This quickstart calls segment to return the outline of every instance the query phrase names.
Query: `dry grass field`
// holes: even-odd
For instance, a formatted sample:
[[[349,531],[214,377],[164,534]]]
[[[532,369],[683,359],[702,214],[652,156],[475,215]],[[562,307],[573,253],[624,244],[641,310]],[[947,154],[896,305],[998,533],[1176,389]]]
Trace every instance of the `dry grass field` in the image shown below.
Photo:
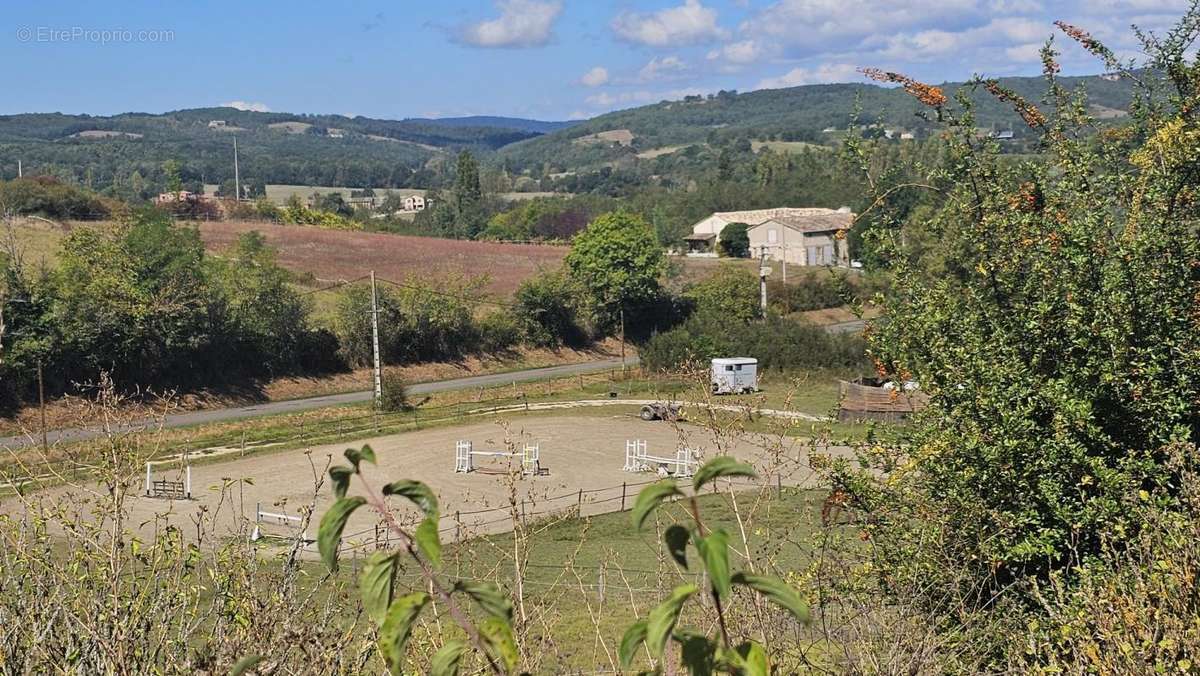
[[[489,281],[485,290],[499,297],[509,296],[522,281],[540,270],[557,267],[567,253],[567,247],[455,240],[376,233],[335,231],[303,226],[279,225],[261,222],[229,221],[199,223],[199,230],[207,248],[218,251],[228,248],[242,233],[257,229],[277,252],[280,264],[294,272],[311,274],[319,280],[357,279],[375,269],[377,276],[398,281],[409,279],[433,280],[454,277],[487,275]]]

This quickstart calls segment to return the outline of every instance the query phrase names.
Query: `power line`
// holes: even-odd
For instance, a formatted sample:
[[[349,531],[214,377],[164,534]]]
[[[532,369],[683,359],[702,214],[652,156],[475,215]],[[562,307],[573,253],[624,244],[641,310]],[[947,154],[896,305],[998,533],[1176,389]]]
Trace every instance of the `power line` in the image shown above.
[[[299,293],[298,296],[306,296],[308,295],[335,289],[362,281],[368,279],[369,275],[365,275],[349,280],[340,280],[327,286]]]

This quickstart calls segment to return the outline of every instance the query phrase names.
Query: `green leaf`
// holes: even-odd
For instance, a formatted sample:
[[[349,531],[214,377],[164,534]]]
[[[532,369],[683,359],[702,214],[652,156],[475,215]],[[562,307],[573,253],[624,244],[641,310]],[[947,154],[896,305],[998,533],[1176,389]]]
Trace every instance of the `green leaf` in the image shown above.
[[[388,609],[386,618],[379,632],[379,646],[389,670],[394,674],[402,673],[406,644],[411,634],[412,625],[430,599],[425,592],[417,592],[396,598]]]
[[[455,583],[454,591],[465,593],[487,613],[491,616],[506,620],[511,620],[513,613],[513,606],[506,594],[494,583],[477,582],[460,580]]]
[[[689,530],[679,525],[672,525],[664,532],[664,541],[672,558],[684,569],[688,569],[688,564],[686,554],[686,548],[691,536]]]
[[[702,538],[696,538],[695,543],[698,551],[705,564],[714,592],[722,599],[727,598],[731,590],[731,583],[728,550],[728,534],[723,529],[719,529]]]
[[[392,601],[395,576],[399,562],[398,554],[386,552],[377,552],[367,559],[360,580],[360,590],[364,607],[371,618],[379,625],[385,621],[388,609]]]
[[[629,627],[623,635],[619,648],[619,655],[621,666],[627,669],[631,663],[638,647],[644,643],[646,639],[647,629],[647,622],[644,620],[639,620]]]
[[[748,641],[738,646],[734,652],[738,660],[737,665],[742,676],[769,676],[770,668],[767,656],[763,648],[756,643]]]
[[[491,649],[493,656],[497,658],[505,668],[505,672],[512,672],[516,667],[519,660],[519,654],[511,626],[509,621],[496,617],[489,617],[479,625],[480,633]]]
[[[365,445],[360,449],[355,449],[351,448],[344,451],[344,455],[352,464],[355,472],[359,471],[360,462],[364,460],[376,465],[376,460],[374,452],[369,445]]]
[[[342,498],[336,501],[325,514],[320,522],[318,534],[318,546],[322,559],[332,573],[338,570],[337,557],[342,533],[349,517],[356,509],[367,503],[366,499],[360,496],[348,498]]]
[[[777,577],[743,572],[737,572],[732,577],[732,583],[748,586],[766,597],[774,603],[788,610],[797,620],[808,623],[809,617],[809,611],[807,605],[796,591]]]
[[[414,534],[415,541],[422,554],[435,566],[440,564],[441,546],[438,530],[438,524],[436,518],[425,518],[417,528]]]
[[[384,495],[397,495],[406,498],[418,506],[428,518],[437,519],[439,512],[438,501],[432,490],[425,484],[419,481],[407,480],[401,480],[385,485],[382,490]]]
[[[463,641],[452,640],[445,643],[431,659],[429,671],[431,676],[455,676],[458,672],[459,665],[461,658],[468,646]]]
[[[672,632],[677,622],[684,603],[699,590],[694,584],[687,584],[674,589],[670,597],[652,610],[647,619],[646,636],[645,641],[652,655],[657,659],[661,659],[666,643]]]
[[[336,465],[329,468],[329,474],[333,483],[335,495],[338,499],[344,498],[347,492],[351,478],[354,473],[352,469],[348,467],[340,465]]]
[[[680,643],[681,649],[681,659],[691,676],[707,676],[713,673],[717,645],[705,635],[693,632],[675,632],[674,639]]]
[[[662,502],[669,497],[684,495],[671,480],[663,480],[650,485],[640,491],[631,512],[633,522],[637,528],[641,529],[645,521],[653,510]]]
[[[695,474],[693,480],[694,491],[699,492],[703,486],[720,477],[738,476],[749,477],[757,477],[756,472],[750,464],[738,462],[733,456],[716,456],[699,468]]]
[[[236,662],[231,671],[229,676],[240,676],[263,661],[264,656],[260,655],[247,655]]]

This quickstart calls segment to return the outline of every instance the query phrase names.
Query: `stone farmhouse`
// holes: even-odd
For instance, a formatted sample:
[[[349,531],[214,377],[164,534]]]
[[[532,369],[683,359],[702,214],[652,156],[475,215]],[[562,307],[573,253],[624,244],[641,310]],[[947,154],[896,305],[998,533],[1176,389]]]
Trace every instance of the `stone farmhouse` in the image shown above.
[[[730,223],[744,223],[748,225],[751,256],[803,266],[849,266],[850,262],[844,235],[856,216],[846,207],[839,209],[813,208],[781,208],[715,213],[694,225],[691,234],[684,238],[688,245],[688,255],[715,256],[720,232]]]

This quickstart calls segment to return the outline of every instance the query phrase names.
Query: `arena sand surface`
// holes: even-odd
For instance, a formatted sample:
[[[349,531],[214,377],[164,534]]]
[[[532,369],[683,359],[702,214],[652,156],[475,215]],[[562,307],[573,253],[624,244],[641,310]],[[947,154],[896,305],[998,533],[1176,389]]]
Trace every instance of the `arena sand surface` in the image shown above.
[[[659,478],[652,472],[623,472],[626,439],[646,439],[649,454],[673,457],[679,447],[698,449],[706,459],[723,452],[752,463],[769,463],[771,453],[785,458],[779,472],[785,485],[812,485],[814,478],[808,464],[808,442],[749,434],[731,440],[717,438],[710,430],[692,425],[641,421],[629,414],[607,416],[552,415],[506,420],[495,419],[459,426],[427,429],[300,450],[269,453],[192,467],[193,500],[165,500],[136,496],[129,501],[129,523],[144,539],[169,522],[194,535],[201,517],[210,524],[205,530],[218,537],[244,536],[253,526],[256,504],[270,512],[300,515],[314,506],[307,536],[315,538],[320,517],[334,500],[328,480],[315,492],[314,475],[323,476],[328,463],[344,463],[343,450],[369,443],[377,454],[378,466],[363,465],[365,478],[376,490],[389,481],[409,478],[425,482],[437,493],[443,514],[440,525],[444,541],[474,534],[511,531],[515,515],[530,519],[579,509],[586,516],[631,507],[640,486]],[[475,451],[520,449],[526,441],[539,443],[542,474],[529,477],[508,470],[519,468],[519,458],[477,458],[478,472],[454,473],[455,444],[459,439],[472,440]],[[344,547],[367,546],[375,540],[378,515],[366,506],[352,515],[343,538]],[[405,500],[390,499],[402,522],[414,524],[420,514]],[[60,487],[37,494],[52,499],[67,497],[79,488]],[[179,469],[156,467],[155,479],[178,479]],[[263,531],[286,536],[288,528],[268,522]],[[849,449],[833,447],[817,450],[832,455],[849,455]],[[363,494],[363,485],[355,478],[349,494]],[[14,503],[7,499],[4,511],[12,512]]]

